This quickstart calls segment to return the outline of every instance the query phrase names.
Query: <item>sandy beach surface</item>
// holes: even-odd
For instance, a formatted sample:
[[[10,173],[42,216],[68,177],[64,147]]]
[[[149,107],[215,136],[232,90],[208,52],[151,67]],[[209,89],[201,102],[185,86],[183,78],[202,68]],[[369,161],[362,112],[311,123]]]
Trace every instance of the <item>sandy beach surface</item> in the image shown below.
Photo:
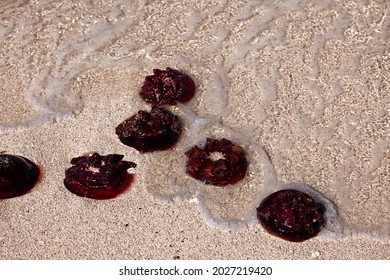
[[[36,162],[42,169],[43,175],[38,185],[27,195],[0,201],[0,259],[389,259],[390,243],[390,120],[389,116],[390,82],[390,7],[387,1],[111,1],[27,1],[5,0],[0,5],[0,151],[24,156]],[[168,107],[182,118],[185,129],[179,143],[171,150],[143,155],[119,142],[115,129],[117,125],[138,111],[151,108],[137,95],[145,78],[155,68],[164,69],[168,66],[190,74],[198,87],[194,99],[184,105]],[[302,243],[291,243],[270,235],[256,221],[256,208],[262,197],[290,183],[304,183],[320,193],[336,207],[337,213],[318,236]],[[116,199],[100,201],[75,196],[64,187],[63,180],[71,159],[91,151],[103,154],[118,153],[137,163],[135,180],[131,188]],[[241,144],[247,151],[250,165],[247,177],[236,187],[218,188],[202,185],[185,175],[182,152],[208,136],[227,137]]]

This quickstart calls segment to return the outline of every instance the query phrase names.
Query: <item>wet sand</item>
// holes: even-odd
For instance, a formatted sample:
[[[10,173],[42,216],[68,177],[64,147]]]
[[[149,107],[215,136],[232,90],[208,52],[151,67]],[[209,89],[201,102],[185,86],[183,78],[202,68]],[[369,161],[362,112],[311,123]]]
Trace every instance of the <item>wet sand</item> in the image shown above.
[[[69,39],[86,18],[100,18],[101,14],[87,13],[66,22],[69,33],[46,32],[51,26],[58,27],[63,18],[55,16],[42,19],[44,26],[34,22],[31,27],[37,36],[24,38],[21,17],[34,13],[34,5],[7,1],[0,11],[4,28],[0,73],[1,113],[0,150],[24,156],[38,163],[43,169],[43,179],[31,193],[21,197],[0,201],[0,259],[337,259],[389,259],[390,240],[389,139],[389,94],[390,90],[389,7],[384,1],[361,2],[351,0],[347,6],[336,0],[322,7],[312,0],[298,8],[291,4],[264,7],[242,1],[223,1],[214,5],[197,2],[191,8],[177,0],[171,4],[152,2],[136,6],[140,15],[105,43],[95,42],[96,49],[86,60],[82,60],[87,48],[67,53],[59,63],[54,57],[65,52],[61,47],[71,45]],[[269,156],[277,183],[305,182],[336,204],[341,219],[349,228],[333,237],[320,236],[301,243],[291,243],[269,235],[256,223],[238,231],[213,227],[191,199],[168,204],[157,199],[144,183],[165,184],[168,179],[159,176],[169,162],[177,163],[174,157],[160,153],[146,156],[120,143],[115,134],[115,126],[139,110],[150,108],[137,96],[143,80],[154,69],[168,66],[182,70],[193,77],[197,86],[196,96],[187,106],[197,115],[216,119],[222,124],[247,136],[252,143],[263,147]],[[91,151],[125,154],[125,159],[138,163],[135,181],[130,190],[113,200],[99,201],[78,197],[68,191],[61,182],[72,158]],[[64,83],[59,91],[51,84],[36,78],[49,68],[48,78]],[[42,4],[41,15],[50,15],[56,7]],[[65,14],[77,11],[77,0],[72,2]],[[47,92],[60,94],[57,101],[52,103],[50,97]],[[26,44],[34,38],[41,40],[36,44]],[[22,62],[23,49],[27,58]]]

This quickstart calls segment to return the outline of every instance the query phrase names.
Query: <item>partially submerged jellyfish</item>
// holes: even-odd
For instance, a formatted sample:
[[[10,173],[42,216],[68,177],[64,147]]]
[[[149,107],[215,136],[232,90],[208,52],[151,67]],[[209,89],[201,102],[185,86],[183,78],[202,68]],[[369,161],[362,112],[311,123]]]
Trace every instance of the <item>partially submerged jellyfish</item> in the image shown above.
[[[168,67],[167,66],[166,70],[162,70],[156,69],[153,70],[154,75],[147,76],[143,85],[141,89],[140,94],[141,98],[148,103],[150,103],[155,106],[168,105],[175,105],[179,102],[180,103],[185,103],[190,101],[193,97],[195,93],[195,84],[191,77],[186,74]]]
[[[91,154],[74,158],[71,161],[72,167],[66,170],[64,184],[67,189],[78,196],[101,200],[115,198],[129,188],[134,179],[134,175],[127,172],[128,168],[134,168],[137,166],[134,162],[122,160],[125,156],[117,154],[111,154],[104,156],[102,156],[96,152]]]
[[[224,138],[218,140],[216,139],[207,138],[204,148],[197,146],[193,147],[185,153],[187,157],[186,169],[186,173],[192,177],[205,183],[218,186],[225,186],[229,184],[234,184],[244,178],[247,170],[248,164],[243,148]]]
[[[175,111],[181,118],[186,127],[178,145],[168,153],[151,153],[143,156],[145,171],[141,174],[140,179],[148,194],[159,202],[172,204],[181,201],[189,201],[196,204],[200,212],[210,225],[223,229],[241,229],[257,222],[253,209],[258,202],[258,197],[264,186],[274,185],[275,178],[272,164],[262,147],[252,142],[242,134],[227,127],[212,119],[198,117],[188,107],[178,106]],[[234,152],[230,163],[234,162],[242,164],[241,171],[230,173],[229,179],[219,182],[220,184],[231,183],[224,186],[216,186],[194,178],[186,173],[188,159],[185,153],[195,147],[202,149],[206,146],[207,138],[218,142],[224,139],[223,143]],[[210,157],[215,160],[222,159],[223,153],[219,152],[211,153]],[[155,164],[161,161],[165,164]],[[236,147],[238,142],[241,149]],[[244,150],[245,160],[242,152]]]
[[[163,108],[153,107],[150,113],[146,111],[141,111],[127,119],[116,127],[116,133],[122,143],[136,149],[142,153],[151,152],[159,150],[166,150],[174,146],[180,137],[182,130],[182,124],[178,116]]]
[[[286,189],[274,192],[263,200],[257,209],[257,216],[260,223],[266,231],[273,235],[292,242],[301,242],[316,236],[322,229],[326,223],[325,213],[326,209],[324,205],[317,201],[309,195],[301,191],[294,189]]]
[[[24,157],[16,155],[6,154],[0,154],[0,199],[12,198],[23,195],[27,193],[35,186],[39,179],[40,175],[40,171],[38,167],[35,163],[28,159]]]

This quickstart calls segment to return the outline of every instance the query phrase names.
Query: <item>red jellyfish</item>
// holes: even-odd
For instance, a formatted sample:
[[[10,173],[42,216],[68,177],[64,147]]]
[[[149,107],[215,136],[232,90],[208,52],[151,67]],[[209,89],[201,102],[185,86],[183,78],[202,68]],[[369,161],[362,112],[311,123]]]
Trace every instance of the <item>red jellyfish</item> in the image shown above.
[[[6,154],[0,154],[0,199],[11,198],[23,195],[27,193],[35,186],[38,181],[40,176],[40,172],[39,168],[35,163],[28,159],[24,157],[16,155]]]
[[[263,200],[257,209],[257,216],[261,224],[266,231],[273,235],[289,241],[297,242],[301,242],[316,236],[324,226],[326,222],[324,215],[325,211],[325,207],[306,193],[293,189],[287,189],[274,192]]]
[[[140,94],[141,98],[145,101],[155,106],[168,105],[175,105],[179,102],[181,103],[185,103],[191,100],[195,93],[195,84],[191,77],[186,74],[168,67],[164,70],[154,69],[153,71],[154,75],[147,76],[141,89]]]
[[[125,156],[117,154],[111,154],[103,156],[97,153],[93,153],[89,155],[72,158],[71,163],[73,166],[66,170],[64,184],[67,189],[78,196],[91,198],[101,200],[115,198],[129,188],[134,179],[134,175],[127,172],[128,168],[134,168],[137,166],[134,162],[122,160]]]
[[[248,165],[243,148],[224,138],[219,140],[215,139],[207,138],[204,148],[197,146],[193,147],[185,153],[187,157],[186,171],[188,175],[207,184],[219,186],[225,186],[229,184],[234,184],[244,178]]]
[[[120,124],[116,128],[116,133],[122,143],[136,149],[141,153],[157,151],[158,150],[166,150],[174,146],[180,137],[182,130],[182,124],[180,118],[163,108],[153,107],[150,113],[146,111],[140,111]]]

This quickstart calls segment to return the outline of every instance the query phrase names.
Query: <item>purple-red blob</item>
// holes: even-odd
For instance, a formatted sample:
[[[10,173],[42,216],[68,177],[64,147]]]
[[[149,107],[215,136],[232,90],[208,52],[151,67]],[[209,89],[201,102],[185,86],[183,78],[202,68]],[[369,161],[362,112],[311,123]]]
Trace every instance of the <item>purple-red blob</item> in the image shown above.
[[[23,195],[27,193],[36,185],[39,180],[40,176],[40,170],[38,166],[30,160],[24,157],[16,155],[4,154],[0,154],[0,199],[12,198]]]
[[[153,71],[154,75],[147,76],[141,89],[140,94],[141,98],[145,101],[155,106],[168,105],[176,105],[178,101],[181,103],[185,103],[191,100],[195,93],[195,84],[191,77],[186,74],[168,67],[164,72],[164,70],[154,69]]]
[[[86,197],[99,200],[115,198],[129,188],[134,179],[134,175],[127,172],[128,168],[136,168],[136,163],[122,160],[124,156],[117,154],[110,154],[105,156],[101,156],[97,152],[89,155],[72,158],[71,163],[73,166],[66,170],[64,182],[65,187],[70,191],[75,194],[82,197]]]
[[[158,150],[166,150],[174,146],[180,137],[182,130],[182,124],[178,116],[163,108],[153,107],[150,113],[146,111],[140,111],[120,124],[116,128],[116,133],[122,143],[136,149],[141,153],[157,151]]]
[[[301,242],[316,236],[325,225],[326,221],[324,214],[326,210],[323,204],[316,201],[307,194],[297,190],[292,189],[288,189],[275,192],[265,198],[257,209],[257,216],[261,224],[266,231],[273,235],[292,242]]]
[[[247,170],[248,164],[243,148],[224,138],[219,140],[207,138],[204,148],[196,146],[193,147],[185,153],[187,157],[186,172],[190,176],[207,184],[218,186],[225,186],[229,184],[234,184],[244,178]]]

